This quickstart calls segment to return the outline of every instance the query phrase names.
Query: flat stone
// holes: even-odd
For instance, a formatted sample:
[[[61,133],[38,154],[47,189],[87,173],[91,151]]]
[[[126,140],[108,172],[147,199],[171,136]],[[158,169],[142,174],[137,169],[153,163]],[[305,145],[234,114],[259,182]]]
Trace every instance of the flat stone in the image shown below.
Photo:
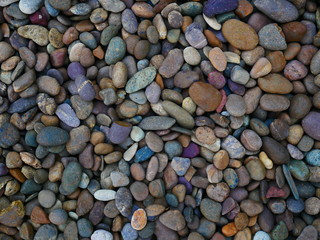
[[[80,164],[77,162],[70,162],[66,167],[63,172],[62,180],[61,181],[61,187],[66,195],[73,193],[76,190],[80,183],[82,175],[82,170]]]
[[[176,120],[173,118],[161,116],[152,116],[144,118],[139,124],[139,127],[144,130],[165,130],[170,128],[175,124]]]
[[[125,89],[127,93],[131,93],[136,92],[146,87],[155,79],[156,75],[156,69],[153,67],[148,67],[138,72],[132,77],[129,79],[126,85]]]
[[[222,208],[221,204],[218,203],[210,199],[206,198],[205,198],[201,201],[200,206],[200,210],[204,217],[213,222],[218,222],[220,221]]]
[[[290,2],[286,0],[279,0],[281,1],[275,0],[266,0],[268,1],[262,0],[255,0],[254,3],[255,7],[266,15],[270,18],[278,22],[283,23],[290,22],[296,20],[299,16],[297,8]]]
[[[228,152],[230,158],[242,158],[245,154],[245,149],[238,140],[234,137],[230,135],[226,137],[222,143],[221,147]]]
[[[23,218],[25,215],[25,209],[23,203],[19,200],[17,201],[13,201],[8,207],[4,208],[0,211],[0,223],[6,226],[11,227],[16,227],[20,226],[23,220]]]
[[[162,105],[164,109],[171,117],[175,118],[178,124],[185,128],[192,129],[194,126],[194,120],[190,113],[178,105],[172,102],[168,101],[164,101],[163,100]]]

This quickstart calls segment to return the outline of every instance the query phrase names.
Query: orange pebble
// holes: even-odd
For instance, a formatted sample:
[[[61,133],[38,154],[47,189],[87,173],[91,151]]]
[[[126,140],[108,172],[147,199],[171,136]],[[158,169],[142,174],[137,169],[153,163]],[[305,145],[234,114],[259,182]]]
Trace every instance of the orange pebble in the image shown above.
[[[26,178],[22,173],[20,169],[19,168],[15,168],[13,169],[9,169],[9,172],[11,175],[12,176],[17,180],[22,183],[25,182]]]
[[[253,12],[253,6],[246,0],[239,0],[237,10],[236,8],[235,13],[241,18],[243,18],[249,15]]]
[[[222,232],[226,237],[230,237],[236,235],[238,231],[234,223],[235,222],[232,222],[228,224],[223,226],[222,231]]]
[[[99,45],[98,47],[93,50],[93,55],[99,59],[100,59],[100,60],[104,58],[104,52],[101,46]]]
[[[133,229],[137,230],[141,230],[146,226],[147,222],[147,215],[144,209],[140,208],[141,209],[137,209],[133,214],[131,221],[131,225]]]

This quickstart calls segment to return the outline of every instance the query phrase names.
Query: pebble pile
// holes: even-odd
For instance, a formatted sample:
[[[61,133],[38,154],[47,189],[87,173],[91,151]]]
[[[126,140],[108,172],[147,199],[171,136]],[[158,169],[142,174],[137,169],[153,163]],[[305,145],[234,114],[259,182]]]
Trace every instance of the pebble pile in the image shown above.
[[[0,0],[0,240],[152,240],[316,240],[320,239],[320,30],[320,2],[313,0],[211,0],[204,1],[144,0]]]

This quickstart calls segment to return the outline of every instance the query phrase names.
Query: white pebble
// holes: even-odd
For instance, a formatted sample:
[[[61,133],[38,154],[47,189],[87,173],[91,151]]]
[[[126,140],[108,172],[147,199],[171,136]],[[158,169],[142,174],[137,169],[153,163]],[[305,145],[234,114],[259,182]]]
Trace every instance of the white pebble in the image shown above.
[[[99,190],[94,193],[95,200],[96,199],[100,201],[107,201],[114,200],[116,195],[116,192],[113,190],[105,189],[101,189],[103,190]]]
[[[100,230],[96,230],[91,236],[91,240],[113,240],[113,235],[109,232],[104,230],[98,229]]]

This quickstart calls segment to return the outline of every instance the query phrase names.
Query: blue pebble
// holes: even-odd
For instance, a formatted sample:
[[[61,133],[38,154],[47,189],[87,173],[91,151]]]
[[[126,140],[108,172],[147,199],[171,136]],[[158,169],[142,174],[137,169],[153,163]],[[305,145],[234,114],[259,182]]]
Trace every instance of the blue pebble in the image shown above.
[[[92,235],[93,231],[93,227],[91,222],[85,218],[82,218],[77,221],[77,225],[78,231],[80,236],[83,237],[89,238]]]
[[[306,155],[306,159],[307,163],[313,166],[315,166],[319,167],[320,165],[320,149],[315,149],[311,151]]]
[[[121,231],[121,234],[124,240],[134,240],[138,238],[138,232],[134,229],[132,227],[130,223],[126,223],[128,224],[125,224]]]
[[[305,207],[304,202],[301,198],[297,200],[291,197],[289,198],[288,198],[286,202],[287,202],[287,206],[288,210],[292,212],[293,213],[299,213],[303,211]]]
[[[144,147],[139,149],[136,153],[134,160],[134,162],[142,162],[147,160],[153,156],[154,152],[147,146]]]
[[[180,156],[182,153],[183,149],[181,145],[178,141],[169,141],[167,142],[166,142],[164,147],[165,151],[168,155],[169,159],[172,159],[173,157]]]
[[[53,17],[55,17],[59,15],[60,11],[52,7],[52,5],[47,1],[49,0],[45,0],[45,7],[49,14],[50,15]]]
[[[36,142],[37,133],[33,130],[29,131],[28,130],[25,136],[25,141],[27,145],[33,147],[37,147],[38,145],[37,140]]]
[[[269,118],[269,120],[268,118],[265,122],[265,124],[269,127],[274,120],[274,119]]]

